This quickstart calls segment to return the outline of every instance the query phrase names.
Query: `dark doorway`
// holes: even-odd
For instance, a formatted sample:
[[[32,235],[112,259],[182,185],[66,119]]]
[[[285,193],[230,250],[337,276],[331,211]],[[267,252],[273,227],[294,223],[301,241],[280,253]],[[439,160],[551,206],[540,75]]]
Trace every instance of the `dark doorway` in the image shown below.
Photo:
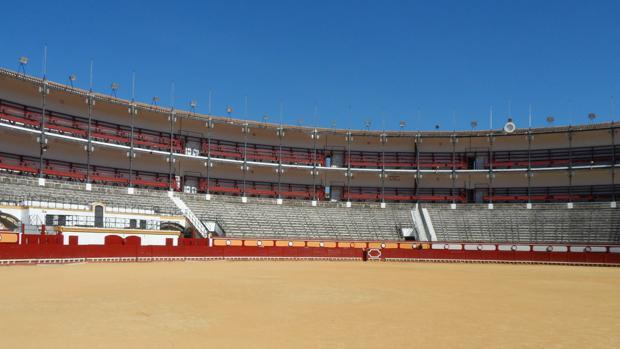
[[[95,213],[94,226],[98,228],[103,228],[104,226],[104,207],[99,205],[98,205],[96,206],[95,207]]]

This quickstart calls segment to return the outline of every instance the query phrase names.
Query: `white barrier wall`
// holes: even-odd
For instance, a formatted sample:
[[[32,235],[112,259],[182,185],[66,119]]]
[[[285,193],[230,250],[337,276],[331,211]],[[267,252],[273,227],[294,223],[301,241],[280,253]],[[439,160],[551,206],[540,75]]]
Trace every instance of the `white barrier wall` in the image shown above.
[[[178,246],[178,235],[176,234],[165,235],[143,234],[126,234],[104,233],[78,232],[63,232],[63,244],[69,244],[69,238],[72,236],[78,236],[78,245],[104,245],[106,236],[115,235],[125,238],[132,236],[140,237],[142,246],[166,246],[166,239],[173,239],[173,245]]]

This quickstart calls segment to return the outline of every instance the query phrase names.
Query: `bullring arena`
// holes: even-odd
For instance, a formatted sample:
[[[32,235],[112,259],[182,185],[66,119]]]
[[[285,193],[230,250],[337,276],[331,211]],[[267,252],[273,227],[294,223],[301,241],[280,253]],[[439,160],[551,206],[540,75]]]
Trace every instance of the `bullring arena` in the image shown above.
[[[95,92],[0,68],[0,261],[4,295],[0,301],[2,346],[10,347],[326,347],[617,347],[620,343],[620,272],[620,216],[617,209],[618,131],[615,122],[539,128],[519,127],[510,119],[499,129],[462,131],[347,130],[274,124],[166,108]]]
[[[620,280],[617,268],[536,265],[380,263],[309,261],[264,261],[242,262],[215,261],[211,262],[99,263],[0,268],[4,294],[14,295],[0,300],[3,347],[35,348],[40,347],[99,348],[116,347],[139,348],[180,346],[190,348],[218,347],[263,348],[420,347],[477,347],[614,348],[620,345],[618,326]]]

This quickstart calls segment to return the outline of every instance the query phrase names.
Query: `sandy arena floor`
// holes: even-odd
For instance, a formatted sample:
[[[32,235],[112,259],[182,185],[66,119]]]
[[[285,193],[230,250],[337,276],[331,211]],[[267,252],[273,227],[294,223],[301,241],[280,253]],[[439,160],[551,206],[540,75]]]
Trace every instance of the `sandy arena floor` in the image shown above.
[[[0,267],[2,297],[0,301],[0,348],[342,348],[519,347],[620,348],[620,268],[511,265],[331,262],[222,262],[95,264]]]

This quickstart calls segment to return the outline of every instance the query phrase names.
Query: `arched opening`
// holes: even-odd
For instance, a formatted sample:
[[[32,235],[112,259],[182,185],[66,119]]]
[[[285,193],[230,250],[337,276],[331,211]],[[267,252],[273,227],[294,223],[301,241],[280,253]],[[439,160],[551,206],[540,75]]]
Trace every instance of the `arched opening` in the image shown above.
[[[20,220],[15,217],[14,216],[7,213],[1,212],[0,213],[0,231],[4,230],[5,231],[17,231],[20,225]]]
[[[104,226],[104,207],[101,205],[96,205],[94,208],[94,226],[97,228],[103,228]]]
[[[160,230],[175,231],[183,232],[185,229],[183,226],[176,222],[161,222],[160,225]]]

